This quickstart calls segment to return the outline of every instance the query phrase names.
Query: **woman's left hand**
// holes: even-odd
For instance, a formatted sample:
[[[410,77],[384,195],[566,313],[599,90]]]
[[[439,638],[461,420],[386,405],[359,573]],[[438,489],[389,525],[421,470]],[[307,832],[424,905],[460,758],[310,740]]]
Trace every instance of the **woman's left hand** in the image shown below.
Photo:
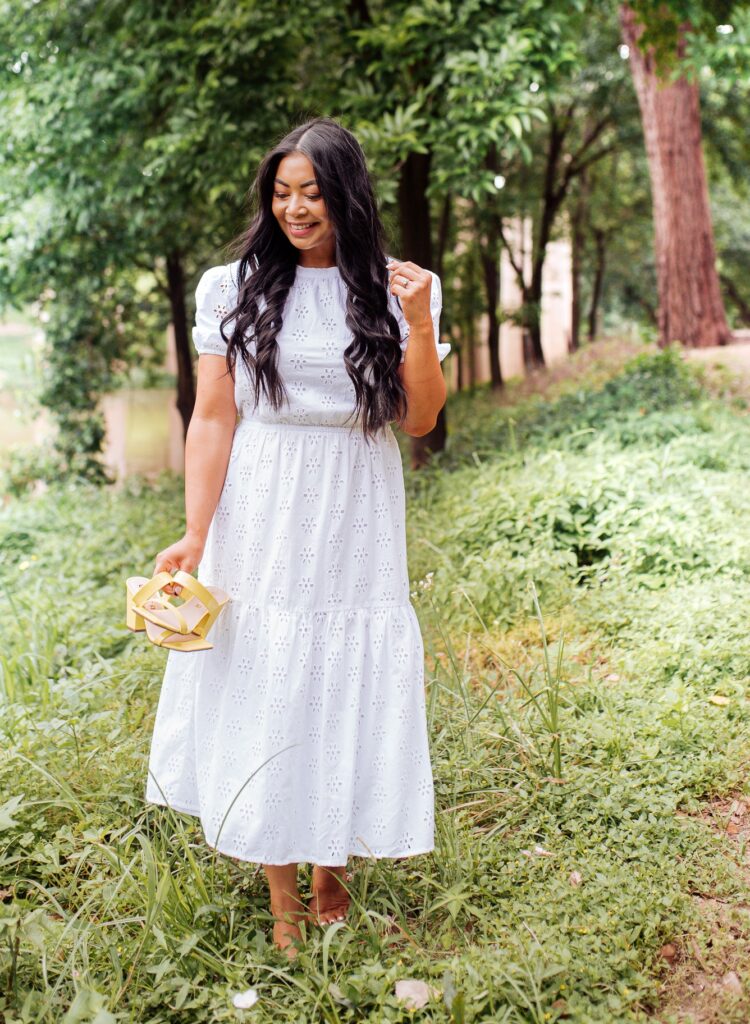
[[[412,328],[425,324],[432,324],[430,305],[432,276],[430,272],[409,261],[391,260],[388,264],[391,293],[399,297],[405,319]]]

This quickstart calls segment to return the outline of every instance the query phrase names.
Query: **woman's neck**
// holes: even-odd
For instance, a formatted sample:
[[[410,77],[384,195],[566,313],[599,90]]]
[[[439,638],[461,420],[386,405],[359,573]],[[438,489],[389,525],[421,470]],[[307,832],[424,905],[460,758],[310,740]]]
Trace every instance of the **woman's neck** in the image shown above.
[[[298,259],[298,265],[304,267],[323,269],[327,269],[337,266],[335,240],[332,245],[318,246],[309,250],[301,250]]]

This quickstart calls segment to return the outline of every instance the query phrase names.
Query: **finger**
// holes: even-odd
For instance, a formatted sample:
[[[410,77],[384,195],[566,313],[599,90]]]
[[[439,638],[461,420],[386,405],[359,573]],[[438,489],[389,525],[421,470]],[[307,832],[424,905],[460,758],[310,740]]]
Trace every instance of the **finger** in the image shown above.
[[[392,275],[401,276],[412,278],[416,276],[414,269],[406,264],[402,263],[396,266],[391,265],[388,269]]]
[[[419,268],[415,269],[401,266],[391,276],[391,280],[405,287],[410,287],[413,292],[418,284],[424,284],[429,276],[425,276],[424,272]],[[405,280],[409,282],[409,285],[404,284]]]
[[[401,261],[398,266],[399,272],[406,271],[410,271],[416,275],[423,273],[423,269],[418,265],[411,261]]]
[[[164,571],[172,573],[176,567],[169,559],[161,559],[156,562],[154,569],[153,576],[155,576]],[[165,593],[176,596],[179,594],[179,589],[175,590],[175,586],[179,588],[179,585],[168,583],[167,582],[162,589]]]
[[[425,280],[421,278],[400,273],[391,278],[390,287],[393,294],[413,296],[425,288],[426,284]]]

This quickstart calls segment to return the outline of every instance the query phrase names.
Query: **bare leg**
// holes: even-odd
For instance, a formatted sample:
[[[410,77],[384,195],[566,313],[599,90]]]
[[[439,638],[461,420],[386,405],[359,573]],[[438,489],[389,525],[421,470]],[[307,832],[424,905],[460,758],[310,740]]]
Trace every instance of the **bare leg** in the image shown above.
[[[299,895],[297,884],[297,863],[285,865],[263,865],[269,882],[271,911],[276,919],[273,929],[273,939],[278,948],[285,951],[291,960],[298,952],[293,944],[293,939],[302,939],[298,921],[306,915],[307,911]]]
[[[346,866],[336,866],[332,867],[316,865],[313,867],[312,886],[312,898],[310,902],[310,909],[319,923],[324,924],[345,919],[351,898],[341,881],[345,881]]]

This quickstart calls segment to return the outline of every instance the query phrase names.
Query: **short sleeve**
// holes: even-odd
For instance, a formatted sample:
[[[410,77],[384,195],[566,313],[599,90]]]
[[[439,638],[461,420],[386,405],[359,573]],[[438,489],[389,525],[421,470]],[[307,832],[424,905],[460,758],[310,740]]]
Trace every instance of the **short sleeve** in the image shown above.
[[[196,289],[195,298],[196,303],[195,322],[192,332],[194,347],[199,354],[207,354],[226,355],[227,346],[219,330],[222,320],[236,303],[236,286],[231,271],[233,265],[212,267],[203,274]],[[230,337],[232,332],[232,322],[224,327],[225,336]]]
[[[439,276],[430,270],[432,276],[430,302],[430,310],[433,322],[435,340],[438,357],[441,363],[451,350],[451,344],[440,342],[440,317],[442,309],[442,288]],[[404,361],[410,326],[406,320],[396,296],[389,292],[389,298],[391,302],[391,309],[398,321],[401,334],[401,362]]]

